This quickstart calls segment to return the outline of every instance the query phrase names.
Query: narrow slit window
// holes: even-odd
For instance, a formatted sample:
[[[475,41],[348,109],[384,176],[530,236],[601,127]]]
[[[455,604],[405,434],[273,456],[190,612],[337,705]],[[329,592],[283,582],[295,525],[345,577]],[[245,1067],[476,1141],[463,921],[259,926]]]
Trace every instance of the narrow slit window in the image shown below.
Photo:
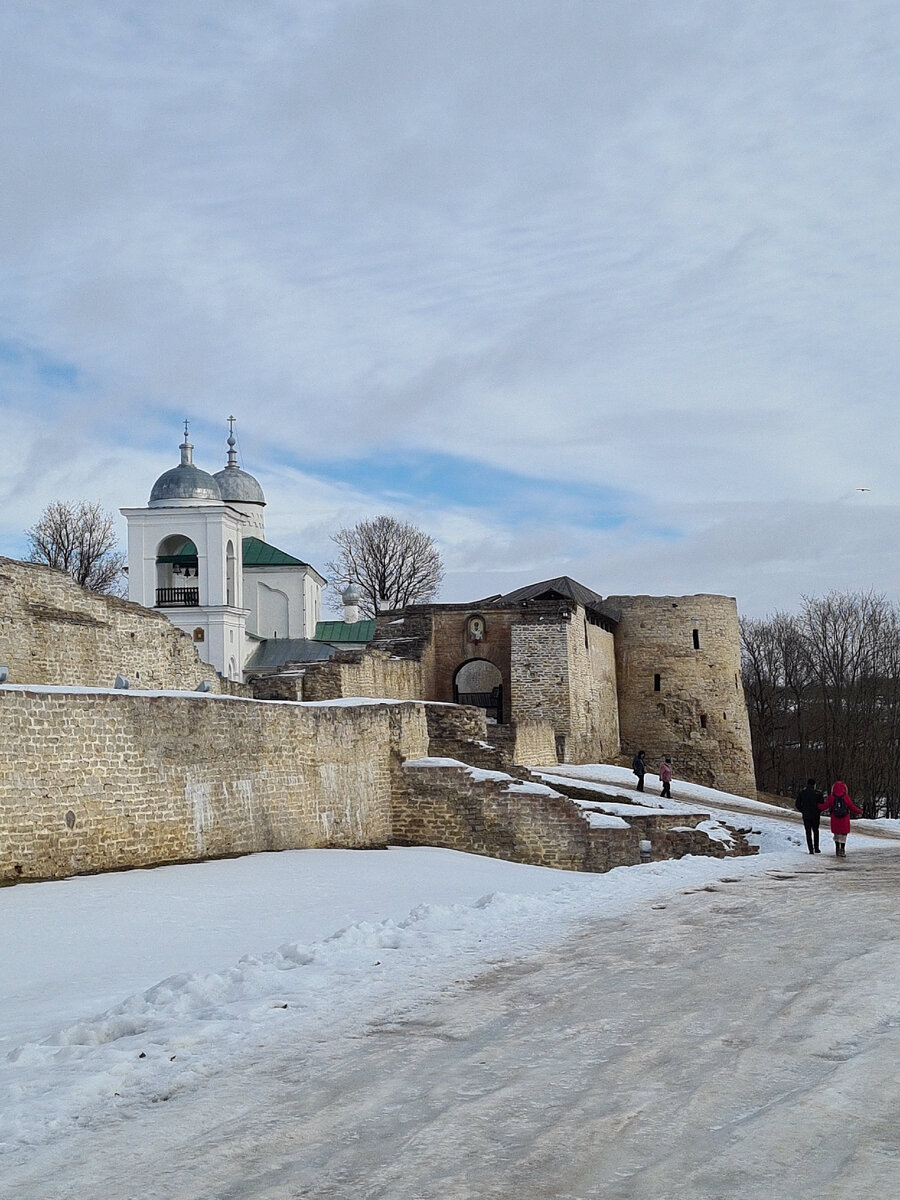
[[[700,716],[700,724],[702,729],[707,729],[707,716],[704,712]]]
[[[695,628],[692,633],[693,643],[693,648],[696,650],[700,648],[700,643],[699,630]]]
[[[660,674],[654,674],[654,691],[660,691],[661,687],[661,678]]]

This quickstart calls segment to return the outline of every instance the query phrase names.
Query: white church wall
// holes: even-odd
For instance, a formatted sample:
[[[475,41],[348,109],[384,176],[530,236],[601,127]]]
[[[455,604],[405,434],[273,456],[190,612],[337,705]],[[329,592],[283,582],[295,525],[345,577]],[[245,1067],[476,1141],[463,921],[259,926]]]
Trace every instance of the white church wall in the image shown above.
[[[315,630],[315,622],[310,623],[307,610],[307,592],[306,581],[309,573],[305,567],[286,567],[244,568],[246,602],[251,615],[248,619],[248,631],[262,637],[289,637],[293,638],[312,637]]]
[[[256,586],[257,615],[255,632],[262,638],[287,637],[291,636],[290,606],[288,595],[282,590],[274,587],[264,581],[258,580]]]
[[[323,586],[317,575],[312,572],[307,572],[304,579],[304,631],[303,636],[310,638],[314,636],[316,624],[321,620],[321,609]]]

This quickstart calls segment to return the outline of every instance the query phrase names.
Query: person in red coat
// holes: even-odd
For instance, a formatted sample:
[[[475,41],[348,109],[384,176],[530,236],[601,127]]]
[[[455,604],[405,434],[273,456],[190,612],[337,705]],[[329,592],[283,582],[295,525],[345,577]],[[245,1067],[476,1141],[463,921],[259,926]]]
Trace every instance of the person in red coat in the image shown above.
[[[850,830],[850,813],[861,815],[862,810],[853,803],[849,796],[846,784],[840,781],[835,781],[830,793],[819,806],[821,811],[830,813],[830,827],[835,843],[835,852],[838,857],[846,857],[846,837]]]

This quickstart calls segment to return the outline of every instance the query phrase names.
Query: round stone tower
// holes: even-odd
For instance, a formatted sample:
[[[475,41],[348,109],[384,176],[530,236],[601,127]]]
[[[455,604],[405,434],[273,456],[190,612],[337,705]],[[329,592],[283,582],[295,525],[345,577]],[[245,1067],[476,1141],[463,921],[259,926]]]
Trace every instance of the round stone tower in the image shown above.
[[[629,756],[644,748],[650,771],[656,771],[665,754],[672,757],[676,777],[746,796],[756,797],[748,717],[740,677],[740,641],[736,601],[728,597],[703,594],[691,596],[610,596],[605,600],[609,610],[617,610],[618,622],[615,640],[617,684],[622,752]]]

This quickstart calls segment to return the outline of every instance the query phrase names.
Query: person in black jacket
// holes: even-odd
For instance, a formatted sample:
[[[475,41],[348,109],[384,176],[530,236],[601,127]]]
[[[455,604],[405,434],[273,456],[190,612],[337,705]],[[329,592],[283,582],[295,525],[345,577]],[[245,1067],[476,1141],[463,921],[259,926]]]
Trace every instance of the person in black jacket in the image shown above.
[[[819,834],[820,808],[825,798],[823,793],[817,789],[813,778],[809,778],[806,785],[798,794],[795,805],[796,809],[802,814],[809,854],[819,853]]]
[[[638,751],[637,755],[634,757],[632,767],[633,772],[637,777],[636,791],[644,791],[644,777],[646,772],[645,753],[643,749]]]

